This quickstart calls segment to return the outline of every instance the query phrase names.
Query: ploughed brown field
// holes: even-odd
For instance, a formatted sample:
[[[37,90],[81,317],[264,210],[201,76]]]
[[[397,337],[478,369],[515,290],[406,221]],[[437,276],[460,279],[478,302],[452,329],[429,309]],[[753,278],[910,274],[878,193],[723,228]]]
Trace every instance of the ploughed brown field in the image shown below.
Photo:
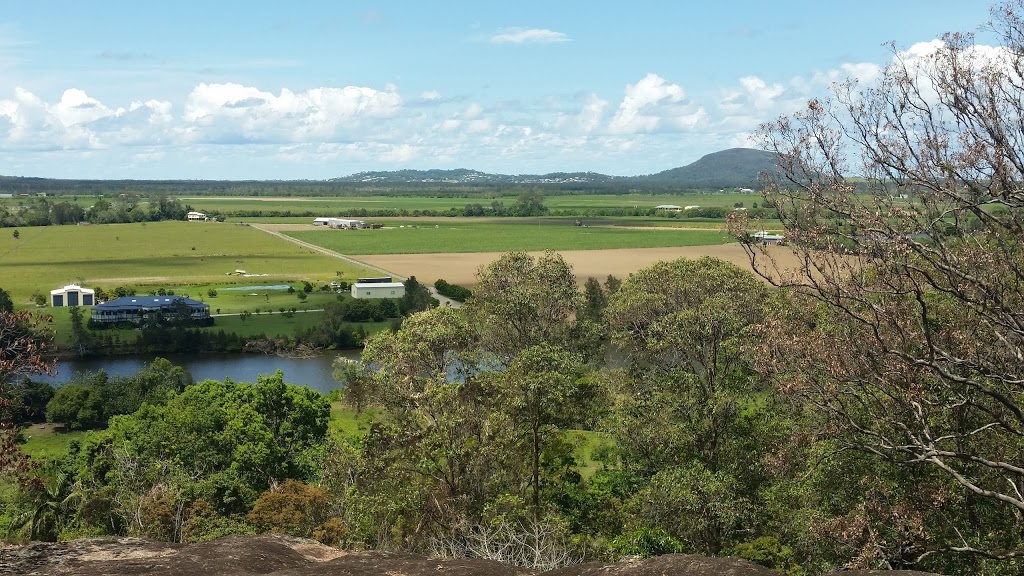
[[[647,267],[658,261],[712,256],[734,263],[746,269],[751,269],[749,259],[740,245],[735,243],[723,245],[630,249],[560,251],[561,255],[572,265],[578,282],[582,285],[590,275],[603,281],[610,274],[623,279],[632,273]],[[493,252],[481,253],[449,253],[390,255],[352,255],[353,258],[402,276],[415,276],[419,281],[432,284],[439,277],[450,283],[471,286],[476,283],[475,275],[478,268],[497,259],[502,254]],[[786,268],[795,268],[799,263],[787,248],[776,248],[771,251],[780,265]],[[530,252],[536,256],[540,252]]]

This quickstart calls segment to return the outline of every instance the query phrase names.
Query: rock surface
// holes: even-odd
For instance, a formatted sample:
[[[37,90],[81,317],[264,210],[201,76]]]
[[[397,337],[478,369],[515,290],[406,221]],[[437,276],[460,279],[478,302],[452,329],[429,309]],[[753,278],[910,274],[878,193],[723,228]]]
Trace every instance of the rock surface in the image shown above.
[[[490,561],[473,559],[437,560],[414,554],[376,551],[362,552],[346,552],[304,539],[273,535],[253,537],[229,537],[206,543],[183,545],[132,538],[99,538],[60,543],[35,543],[23,546],[0,547],[0,574],[7,576],[126,576],[130,575],[243,576],[526,576],[532,572]],[[644,560],[630,560],[612,564],[591,563],[545,572],[544,576],[780,576],[778,572],[743,560],[679,555],[668,555]],[[931,576],[921,572],[900,571],[847,571],[836,576]]]

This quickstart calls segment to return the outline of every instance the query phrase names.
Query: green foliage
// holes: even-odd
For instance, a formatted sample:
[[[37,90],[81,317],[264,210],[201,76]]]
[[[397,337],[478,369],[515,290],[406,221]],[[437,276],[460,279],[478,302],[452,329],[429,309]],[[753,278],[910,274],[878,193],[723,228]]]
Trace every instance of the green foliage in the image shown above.
[[[247,521],[260,530],[309,538],[313,536],[314,529],[322,525],[329,512],[327,491],[295,480],[287,480],[276,488],[260,495],[247,517]]]
[[[440,278],[435,281],[434,286],[438,293],[438,294],[459,302],[464,302],[472,296],[472,292],[469,289],[459,285],[450,284],[443,279]]]
[[[520,351],[535,345],[567,341],[572,319],[579,308],[580,298],[572,270],[561,256],[550,251],[535,259],[524,251],[505,254],[480,271],[473,298],[465,308],[481,338],[483,347],[504,362],[511,362]]]
[[[128,450],[123,457],[134,461],[155,480],[166,462],[190,480],[180,487],[185,498],[204,498],[221,512],[239,512],[246,509],[274,482],[290,479],[311,480],[316,474],[316,457],[326,432],[329,405],[320,394],[307,388],[285,384],[280,371],[272,376],[261,376],[256,383],[239,383],[208,380],[189,386],[179,393],[169,395],[165,405],[145,404],[132,415],[113,418],[107,431],[91,440],[112,450]],[[107,456],[88,463],[94,474],[110,466]]]
[[[403,283],[405,292],[400,301],[399,307],[402,315],[407,316],[413,313],[426,310],[432,307],[437,306],[438,302],[432,298],[427,287],[418,282],[415,276],[411,276]]]
[[[644,558],[667,554],[684,552],[683,544],[674,538],[661,528],[642,528],[617,537],[611,542],[610,549],[616,557],[631,556],[638,556]]]
[[[135,413],[144,403],[163,403],[170,394],[180,392],[192,383],[192,377],[187,371],[163,358],[156,358],[134,376],[109,378],[103,371],[77,377],[74,381],[58,389],[48,403],[46,409],[47,422],[62,423],[70,429],[85,429],[99,427],[114,415]]]
[[[11,313],[14,309],[10,294],[2,288],[0,288],[0,313]]]
[[[753,540],[735,545],[731,551],[731,555],[774,569],[787,576],[804,576],[805,572],[801,566],[795,563],[793,551],[790,547],[782,545],[777,538],[769,536],[763,536]]]

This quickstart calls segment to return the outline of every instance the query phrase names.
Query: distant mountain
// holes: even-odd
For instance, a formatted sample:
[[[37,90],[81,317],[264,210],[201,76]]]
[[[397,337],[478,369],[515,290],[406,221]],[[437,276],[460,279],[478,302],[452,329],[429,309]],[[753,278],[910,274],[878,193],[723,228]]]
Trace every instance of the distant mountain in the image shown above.
[[[673,183],[692,188],[730,188],[757,187],[758,174],[762,171],[773,171],[777,169],[777,159],[774,153],[748,148],[735,148],[708,154],[686,166],[667,170],[643,178],[655,182]]]
[[[465,169],[441,170],[408,170],[363,172],[332,179],[331,182],[392,184],[428,183],[443,184],[605,184],[610,183],[627,184],[631,182],[664,184],[686,188],[737,188],[757,186],[758,172],[776,169],[775,154],[753,149],[735,148],[706,155],[692,164],[646,176],[631,177],[613,176],[592,172],[560,172],[537,175],[527,174],[515,175],[495,174]]]
[[[519,175],[492,174],[468,169],[443,170],[424,170],[368,171],[331,179],[332,182],[362,183],[421,183],[474,184],[554,184],[577,183],[605,183],[613,181],[627,181],[626,177],[610,176],[593,172],[555,173],[536,175],[527,174]]]

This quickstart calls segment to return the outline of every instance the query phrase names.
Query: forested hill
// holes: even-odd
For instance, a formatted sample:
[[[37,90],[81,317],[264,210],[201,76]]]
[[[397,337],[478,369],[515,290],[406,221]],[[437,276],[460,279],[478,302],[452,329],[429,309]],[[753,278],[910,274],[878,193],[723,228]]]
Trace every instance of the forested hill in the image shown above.
[[[324,180],[219,181],[215,180],[87,180],[0,176],[0,193],[100,194],[110,192],[121,192],[181,194],[313,196],[377,193],[404,194],[427,188],[434,193],[441,190],[453,190],[460,194],[468,190],[497,187],[506,188],[541,188],[579,193],[624,193],[639,187],[652,192],[692,189],[707,189],[756,187],[758,172],[775,168],[775,156],[771,153],[750,149],[736,148],[709,154],[689,165],[649,175],[630,177],[608,175],[594,172],[564,172],[512,175],[487,173],[468,169],[438,170],[409,170],[365,172]]]
[[[646,177],[649,181],[670,182],[694,188],[718,188],[753,187],[757,185],[758,174],[763,171],[774,171],[778,165],[775,153],[747,148],[734,148],[709,154],[686,166],[663,171]]]

